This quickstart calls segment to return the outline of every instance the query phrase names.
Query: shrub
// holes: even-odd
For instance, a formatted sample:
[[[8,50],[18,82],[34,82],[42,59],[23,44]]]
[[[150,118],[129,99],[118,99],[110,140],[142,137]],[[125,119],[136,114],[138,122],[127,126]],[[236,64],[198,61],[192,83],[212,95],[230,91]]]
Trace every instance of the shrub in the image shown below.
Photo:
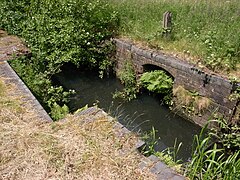
[[[45,107],[49,110],[52,108],[54,103],[63,104],[62,100],[67,97],[68,93],[62,93],[65,91],[60,87],[53,87],[51,77],[55,74],[60,72],[64,63],[71,62],[78,66],[84,65],[90,68],[97,68],[101,67],[99,70],[107,69],[110,64],[111,44],[109,40],[116,32],[118,22],[117,13],[113,11],[105,1],[93,0],[55,0],[51,1],[47,0],[40,1],[16,0],[2,0],[0,3],[0,27],[11,33],[22,37],[31,49],[32,57],[29,59],[23,58],[13,62],[12,65]]]

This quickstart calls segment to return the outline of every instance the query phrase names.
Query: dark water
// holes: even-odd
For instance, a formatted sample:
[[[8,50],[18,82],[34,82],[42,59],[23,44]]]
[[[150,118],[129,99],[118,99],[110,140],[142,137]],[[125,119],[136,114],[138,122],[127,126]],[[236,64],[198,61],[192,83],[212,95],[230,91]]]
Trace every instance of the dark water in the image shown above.
[[[119,80],[113,77],[101,79],[96,74],[91,72],[89,73],[81,71],[69,66],[64,68],[62,72],[55,77],[60,84],[67,89],[74,89],[77,93],[72,96],[69,105],[71,111],[74,111],[88,104],[90,106],[96,104],[107,112],[111,112],[115,116],[117,116],[119,121],[131,130],[137,131],[142,133],[151,131],[153,126],[157,132],[156,135],[159,139],[156,149],[162,150],[168,147],[173,147],[176,138],[178,142],[182,142],[183,144],[179,152],[178,157],[184,160],[186,160],[191,156],[193,136],[199,133],[200,129],[199,127],[176,115],[167,108],[160,105],[160,100],[147,94],[142,94],[136,99],[130,102],[124,102],[112,98],[112,94],[117,90],[120,90],[124,87],[120,84]]]

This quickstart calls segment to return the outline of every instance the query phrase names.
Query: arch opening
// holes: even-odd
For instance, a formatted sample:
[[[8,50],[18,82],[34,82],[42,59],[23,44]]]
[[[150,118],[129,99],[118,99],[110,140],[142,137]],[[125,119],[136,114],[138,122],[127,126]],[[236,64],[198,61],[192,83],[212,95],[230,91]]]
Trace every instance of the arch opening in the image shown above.
[[[154,71],[157,70],[162,70],[163,71],[174,80],[175,78],[174,77],[170,72],[163,68],[159,66],[150,64],[146,64],[142,65],[143,67],[143,73],[148,72]]]

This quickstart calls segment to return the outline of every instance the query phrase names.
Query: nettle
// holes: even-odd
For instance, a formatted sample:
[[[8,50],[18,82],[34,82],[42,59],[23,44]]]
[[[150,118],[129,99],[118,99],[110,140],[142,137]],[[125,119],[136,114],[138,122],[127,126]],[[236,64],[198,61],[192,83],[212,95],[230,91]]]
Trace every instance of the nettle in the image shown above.
[[[111,65],[110,56],[112,49],[110,41],[111,37],[116,33],[118,22],[117,13],[113,11],[105,1],[91,0],[45,0],[41,1],[13,0],[12,1],[2,0],[0,10],[0,27],[11,33],[23,37],[27,45],[30,47],[32,55],[30,59],[21,59],[12,63],[15,69],[25,81],[46,108],[50,110],[54,107],[55,111],[56,103],[63,106],[66,97],[72,92],[65,93],[62,87],[52,87],[51,77],[55,74],[61,71],[61,67],[66,63],[71,62],[78,66],[84,65],[90,68],[98,68],[101,73]]]

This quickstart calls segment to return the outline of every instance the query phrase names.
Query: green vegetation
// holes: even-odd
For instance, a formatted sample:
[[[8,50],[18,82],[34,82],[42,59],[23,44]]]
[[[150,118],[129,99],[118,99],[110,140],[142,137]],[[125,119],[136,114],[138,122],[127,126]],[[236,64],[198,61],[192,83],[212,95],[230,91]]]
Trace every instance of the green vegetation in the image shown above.
[[[138,43],[147,45],[150,47],[163,50],[172,53],[177,54],[181,57],[203,64],[209,68],[216,71],[220,70],[226,72],[232,70],[239,70],[240,62],[240,17],[239,13],[240,5],[240,0],[233,0],[229,1],[223,0],[213,0],[209,1],[201,0],[198,1],[188,0],[116,0],[108,0],[119,13],[121,21],[120,22],[121,29],[120,35],[131,39],[138,42]],[[172,39],[163,39],[162,34],[164,30],[162,27],[162,22],[163,12],[169,11],[173,13],[172,23],[173,21]]]
[[[143,74],[140,79],[140,86],[141,86],[152,92],[160,94],[164,96],[163,101],[165,104],[172,105],[172,93],[173,83],[173,79],[163,71],[160,70],[156,70],[154,71],[143,73]]]
[[[113,96],[114,98],[118,98],[118,97],[129,101],[136,98],[137,97],[136,95],[139,91],[139,89],[137,81],[135,72],[133,66],[132,62],[130,60],[126,60],[123,65],[123,67],[120,72],[118,72],[117,76],[124,85],[124,89],[121,91],[117,91]]]
[[[143,139],[146,143],[145,147],[143,147],[142,152],[143,154],[148,156],[153,154],[153,155],[157,156],[160,160],[167,164],[168,166],[173,168],[177,171],[180,172],[180,167],[181,169],[182,164],[179,163],[182,161],[177,159],[177,155],[182,145],[182,143],[179,143],[177,146],[177,139],[175,139],[174,145],[173,147],[169,147],[162,151],[157,151],[156,152],[155,147],[158,143],[158,139],[156,137],[157,129],[156,131],[154,127],[152,127],[152,130],[148,133],[143,136]]]
[[[83,65],[91,69],[96,68],[100,71],[102,76],[104,70],[107,70],[111,63],[109,56],[113,50],[110,38],[115,34],[118,23],[117,14],[108,5],[105,1],[91,0],[55,0],[51,1],[47,0],[40,1],[14,0],[2,0],[0,3],[0,28],[7,30],[9,33],[17,35],[23,38],[31,50],[31,58],[24,58],[18,59],[11,64],[35,95],[55,119],[65,114],[66,110],[63,106],[67,101],[67,97],[73,92],[64,92],[63,87],[56,87],[52,85],[51,77],[55,74],[61,72],[61,66],[65,63],[71,62],[78,66]],[[61,115],[54,115],[56,109],[60,109]]]
[[[120,20],[121,36],[125,36],[154,48],[163,50],[167,52],[173,51],[196,62],[204,64],[209,68],[216,71],[223,70],[229,71],[238,70],[240,62],[240,18],[239,14],[240,4],[239,0],[226,1],[222,0],[203,1],[181,0],[158,1],[154,0],[132,0],[124,1],[110,0],[111,6],[102,0],[35,0],[1,0],[0,5],[0,28],[5,29],[10,33],[22,37],[31,49],[31,58],[19,58],[11,64],[48,111],[54,119],[63,118],[69,110],[66,106],[67,98],[72,92],[65,92],[62,87],[53,86],[51,78],[55,74],[60,72],[63,64],[71,62],[77,66],[83,66],[100,71],[100,75],[111,66],[110,56],[113,49],[110,39],[116,35],[116,30],[119,24],[118,16],[114,9],[119,12]],[[0,88],[1,152],[5,155],[1,157],[2,175],[7,178],[26,178],[31,179],[41,174],[50,178],[55,176],[66,179],[85,177],[89,174],[89,169],[93,170],[89,177],[96,178],[102,178],[101,173],[106,171],[105,167],[109,168],[108,177],[135,178],[139,175],[136,164],[137,154],[132,154],[119,158],[122,152],[116,153],[124,147],[130,152],[129,144],[123,144],[128,141],[132,145],[132,138],[126,137],[116,145],[116,139],[111,129],[112,124],[103,117],[92,123],[86,123],[81,119],[82,126],[79,126],[79,120],[72,116],[68,117],[70,121],[63,125],[59,122],[54,124],[50,127],[40,123],[31,121],[36,117],[29,117],[30,107],[22,108],[16,100],[5,98],[4,85],[0,81]],[[238,125],[229,124],[217,118],[216,121],[221,129],[214,129],[204,137],[203,133],[195,137],[195,145],[191,162],[186,165],[186,174],[192,179],[240,179],[240,131]],[[131,63],[127,61],[119,75],[126,88],[121,95],[129,100],[135,98],[141,85],[151,91],[169,95],[172,88],[172,80],[162,72],[156,71],[143,74],[140,80],[140,85],[136,80],[136,76]],[[187,110],[200,115],[203,110],[208,108],[210,101],[193,92],[188,92],[179,87],[173,93]],[[167,39],[162,36],[163,30],[161,25],[162,15],[165,11],[171,11],[173,15],[173,26],[171,38]],[[239,98],[239,91],[229,98]],[[176,161],[177,147],[173,154],[173,161]],[[150,146],[149,153],[153,152],[154,141]],[[159,153],[166,161],[172,159]],[[29,166],[26,169],[26,161]]]
[[[157,70],[143,73],[139,80],[137,80],[135,72],[131,61],[127,60],[123,63],[123,67],[120,72],[118,72],[117,76],[124,85],[124,90],[115,92],[114,96],[112,97],[116,98],[119,97],[121,98],[129,101],[137,97],[137,95],[140,91],[143,88],[147,89],[150,93],[151,92],[163,95],[163,102],[171,107],[172,103],[172,97],[173,79],[163,71],[161,70]]]
[[[173,168],[177,171],[183,174],[191,179],[208,180],[212,179],[227,180],[234,180],[240,178],[240,127],[235,124],[229,124],[223,119],[216,116],[208,122],[212,124],[215,123],[215,127],[211,129],[208,129],[208,124],[204,127],[199,135],[195,135],[193,145],[193,152],[190,161],[181,163],[181,161],[176,158],[179,150],[182,144],[177,144],[176,140],[173,148],[168,148],[161,152],[157,152],[154,148],[157,144],[156,131],[153,127],[151,132],[143,137],[147,144],[143,150],[143,154],[149,155],[153,154],[158,157],[163,161],[169,166]]]
[[[236,126],[232,127],[221,119],[217,118],[214,120],[220,126],[220,130],[213,129],[208,133],[204,133],[207,127],[203,128],[199,136],[195,136],[195,143],[191,162],[187,166],[187,175],[192,179],[201,179],[205,180],[210,179],[225,179],[229,180],[234,179],[240,179],[240,138],[239,136],[240,132],[240,128]]]

